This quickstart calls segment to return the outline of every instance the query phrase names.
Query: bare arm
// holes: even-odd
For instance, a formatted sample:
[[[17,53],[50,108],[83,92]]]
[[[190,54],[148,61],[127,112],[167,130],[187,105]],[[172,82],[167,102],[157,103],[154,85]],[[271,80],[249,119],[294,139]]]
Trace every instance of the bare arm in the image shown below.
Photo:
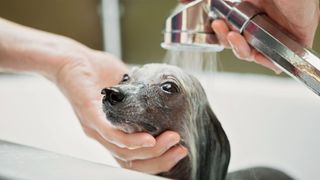
[[[86,48],[77,43],[72,42],[72,40],[65,37],[44,32],[40,31],[11,22],[0,18],[0,67],[16,71],[32,71],[37,72],[47,77],[52,80],[54,80],[59,70],[66,63],[68,56],[72,56],[73,51],[80,51]],[[70,49],[72,46],[72,50]],[[70,44],[75,43],[72,45]]]

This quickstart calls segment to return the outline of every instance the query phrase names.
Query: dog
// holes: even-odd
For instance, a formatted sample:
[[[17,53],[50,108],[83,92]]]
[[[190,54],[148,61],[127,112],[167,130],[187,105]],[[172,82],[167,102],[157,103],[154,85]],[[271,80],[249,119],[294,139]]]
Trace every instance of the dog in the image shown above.
[[[188,148],[189,154],[168,172],[161,173],[160,176],[176,179],[209,180],[227,180],[244,179],[249,180],[257,177],[279,179],[289,180],[290,177],[279,171],[268,168],[252,168],[231,173],[227,176],[229,162],[230,160],[230,145],[227,137],[220,123],[211,108],[207,99],[206,94],[199,81],[193,76],[174,66],[163,64],[147,64],[140,68],[133,69],[130,74],[125,74],[121,82],[117,85],[112,87],[105,88],[100,92],[103,94],[102,105],[106,117],[114,126],[127,133],[144,132],[151,134],[155,137],[166,130],[170,130],[178,132],[182,138],[181,144]]]

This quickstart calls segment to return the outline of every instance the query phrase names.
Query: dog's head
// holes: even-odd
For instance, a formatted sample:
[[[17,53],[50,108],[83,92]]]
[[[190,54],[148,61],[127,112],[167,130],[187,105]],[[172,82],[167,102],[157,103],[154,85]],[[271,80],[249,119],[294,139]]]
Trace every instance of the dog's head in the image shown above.
[[[115,126],[128,133],[144,131],[154,135],[157,135],[163,131],[168,130],[174,130],[180,132],[184,129],[183,123],[190,117],[191,106],[198,105],[195,98],[199,99],[205,96],[204,92],[201,87],[198,81],[194,78],[180,69],[174,66],[159,64],[148,64],[141,68],[133,69],[130,74],[125,74],[121,82],[116,86],[103,89],[101,94],[104,94],[103,101],[103,109],[109,121]],[[193,95],[197,93],[197,97]]]
[[[172,130],[178,132],[184,140],[184,145],[188,146],[192,169],[191,176],[195,179],[223,179],[227,171],[230,155],[229,142],[219,122],[210,107],[205,93],[199,81],[191,75],[174,66],[159,64],[149,64],[139,68],[132,70],[130,74],[125,74],[119,85],[103,89],[103,109],[108,120],[116,127],[128,133],[139,132],[147,132],[155,136],[166,130]],[[172,178],[185,179],[191,175],[186,168],[184,172],[178,172],[176,176],[172,174],[167,176]]]

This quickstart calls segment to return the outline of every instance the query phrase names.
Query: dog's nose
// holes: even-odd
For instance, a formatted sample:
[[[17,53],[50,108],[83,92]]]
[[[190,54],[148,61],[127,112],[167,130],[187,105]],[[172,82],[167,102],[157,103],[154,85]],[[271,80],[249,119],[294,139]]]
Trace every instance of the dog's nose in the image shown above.
[[[123,94],[119,88],[112,87],[110,88],[104,88],[101,92],[101,94],[105,95],[104,101],[108,101],[111,105],[114,105],[123,101],[125,97],[124,92]]]

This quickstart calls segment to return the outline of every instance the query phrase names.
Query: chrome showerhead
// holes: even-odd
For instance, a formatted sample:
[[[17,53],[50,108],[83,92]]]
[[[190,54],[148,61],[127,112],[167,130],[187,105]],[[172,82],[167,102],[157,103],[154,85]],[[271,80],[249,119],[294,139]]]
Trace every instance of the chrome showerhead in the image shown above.
[[[161,46],[162,48],[174,51],[194,51],[211,52],[219,52],[223,50],[224,48],[224,47],[218,44],[200,44],[195,43],[191,44],[185,43],[174,43],[170,42],[172,43],[161,43]]]
[[[220,45],[217,38],[211,28],[210,25],[212,18],[207,8],[207,4],[202,0],[196,0],[191,2],[186,5],[178,7],[173,13],[172,15],[167,18],[164,33],[164,41],[161,45],[164,49],[176,50],[215,51],[222,51],[224,47]]]

